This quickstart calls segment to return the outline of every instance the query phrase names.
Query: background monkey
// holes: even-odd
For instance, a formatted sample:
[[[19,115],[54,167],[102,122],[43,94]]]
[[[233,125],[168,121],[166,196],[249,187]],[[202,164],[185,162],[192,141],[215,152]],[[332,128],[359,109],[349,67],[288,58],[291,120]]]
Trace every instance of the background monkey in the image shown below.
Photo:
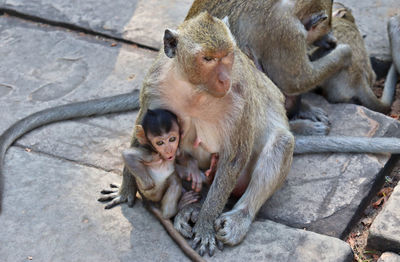
[[[396,15],[398,16],[391,17],[389,20],[388,25],[388,31],[389,39],[391,46],[391,53],[393,61],[393,65],[399,74],[400,74],[400,15]]]
[[[342,4],[334,2],[333,6],[332,25],[334,35],[337,39],[338,43],[347,44],[352,48],[352,61],[349,67],[343,69],[322,83],[322,94],[326,97],[328,101],[336,103],[343,102],[358,102],[370,109],[384,113],[389,112],[394,95],[397,78],[395,67],[392,65],[386,80],[382,98],[378,99],[373,92],[371,88],[376,80],[376,77],[371,65],[369,57],[365,48],[363,39],[355,23],[355,20],[350,10]]]
[[[329,132],[329,119],[323,110],[300,102],[299,97],[293,97],[309,91],[350,64],[351,50],[347,45],[338,45],[330,54],[315,61],[310,61],[307,54],[308,45],[313,41],[322,40],[330,31],[332,0],[302,0],[288,1],[268,0],[264,1],[224,0],[195,0],[186,18],[187,20],[200,12],[206,10],[212,15],[221,18],[228,17],[231,30],[236,39],[238,45],[279,88],[287,97],[287,106],[288,116],[298,118],[291,129],[297,134],[309,134],[323,135]],[[330,43],[329,46],[335,46],[334,39],[330,37],[325,43]],[[312,30],[313,34],[308,34],[307,29]]]

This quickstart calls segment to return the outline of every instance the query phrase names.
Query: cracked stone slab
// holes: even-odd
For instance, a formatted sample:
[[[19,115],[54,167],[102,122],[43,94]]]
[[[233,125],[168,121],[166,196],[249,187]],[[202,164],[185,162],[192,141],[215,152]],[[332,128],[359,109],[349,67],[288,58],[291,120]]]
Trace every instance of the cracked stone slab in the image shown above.
[[[390,252],[386,252],[382,254],[380,258],[379,258],[377,262],[400,262],[400,255],[395,254],[395,253]]]
[[[43,109],[63,104],[119,94],[129,92],[140,87],[147,70],[158,53],[127,45],[121,45],[113,46],[113,42],[106,41],[102,39],[66,31],[60,29],[22,21],[14,18],[2,16],[0,20],[0,56],[2,60],[0,64],[0,108],[2,115],[0,126],[0,134],[19,119]],[[121,150],[128,147],[137,112],[123,114],[111,115],[90,119],[63,122],[59,125],[50,125],[34,131],[40,134],[35,136],[29,135],[22,140],[18,144],[29,148],[75,161],[82,162],[109,170],[122,169]]]
[[[387,33],[387,23],[390,17],[400,13],[400,6],[398,0],[373,1],[373,0],[362,1],[352,0],[341,0],[340,2],[351,8],[357,24],[361,33],[366,38],[364,39],[368,53],[379,61],[391,61],[388,36]]]
[[[4,262],[26,260],[30,258],[35,261],[189,261],[169,237],[157,220],[146,211],[138,200],[133,208],[128,208],[126,205],[109,210],[103,210],[104,205],[96,201],[100,190],[108,184],[120,179],[118,175],[68,161],[33,152],[28,152],[20,148],[13,147],[7,156],[5,168],[9,171],[5,181],[4,205],[0,221],[0,256]],[[245,241],[236,247],[226,247],[223,252],[219,251],[211,258],[205,257],[209,261],[291,261],[318,262],[329,261],[336,262],[352,261],[352,252],[348,244],[341,240],[298,229],[293,229],[270,221],[253,223]]]
[[[352,222],[353,218],[357,217],[357,211],[364,205],[364,201],[369,198],[375,183],[383,176],[382,171],[389,160],[390,155],[355,154],[310,154],[306,155],[295,155],[292,166],[284,185],[264,204],[258,215],[259,219],[265,218],[294,227],[302,228],[335,237],[343,237]],[[363,107],[349,104],[329,104],[322,98],[316,95],[308,95],[308,101],[320,106],[328,112],[332,125],[330,135],[380,137],[378,136],[400,137],[400,122],[378,113],[369,110]]]
[[[389,251],[400,252],[400,185],[396,186],[389,199],[385,205],[382,210],[375,219],[372,224],[369,230],[368,242],[368,246],[383,251]]]
[[[38,0],[34,1],[14,0],[1,0],[0,8],[5,8],[29,15],[53,21],[71,24],[93,31],[116,37],[122,38],[156,48],[160,48],[163,33],[166,27],[175,27],[182,22],[193,1],[187,0],[173,0],[165,1],[161,0],[105,1],[88,0],[76,2],[57,0]],[[349,0],[340,1],[351,8],[359,26],[362,34],[366,36],[365,40],[369,53],[379,62],[391,61],[386,26],[389,17],[400,13],[400,7],[397,0],[374,1],[370,0],[363,1]]]
[[[164,30],[168,27],[174,28],[183,21],[191,5],[192,0],[133,0],[129,1],[121,0],[110,1],[100,0],[71,1],[53,0],[38,0],[34,1],[14,0],[3,0],[0,4],[0,8],[4,8],[28,15],[56,22],[71,24],[92,31],[115,37],[133,41],[140,44],[159,49],[161,46]]]

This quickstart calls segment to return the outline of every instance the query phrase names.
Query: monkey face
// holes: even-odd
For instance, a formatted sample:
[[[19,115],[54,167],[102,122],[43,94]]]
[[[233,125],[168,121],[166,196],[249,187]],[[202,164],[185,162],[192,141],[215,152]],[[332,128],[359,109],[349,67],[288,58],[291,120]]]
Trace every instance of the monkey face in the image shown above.
[[[153,146],[155,150],[159,153],[164,160],[171,161],[175,160],[176,152],[178,148],[179,144],[179,127],[177,123],[173,123],[173,125],[170,131],[159,136],[154,136],[153,134],[149,133],[147,136],[150,142]]]
[[[196,55],[196,59],[195,63],[197,68],[197,79],[191,79],[194,81],[198,81],[204,88],[208,93],[215,97],[223,97],[229,90],[231,86],[231,76],[232,68],[234,60],[234,56],[233,52],[223,51],[221,52],[215,52],[211,53],[201,52]]]

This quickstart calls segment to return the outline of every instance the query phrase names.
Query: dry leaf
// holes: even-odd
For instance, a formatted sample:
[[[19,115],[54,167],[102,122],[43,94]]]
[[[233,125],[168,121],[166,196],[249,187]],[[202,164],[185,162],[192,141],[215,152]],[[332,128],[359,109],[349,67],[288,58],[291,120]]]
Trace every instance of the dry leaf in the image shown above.
[[[113,47],[117,46],[117,43],[113,43],[112,42],[111,47]]]
[[[382,197],[380,198],[375,202],[371,205],[375,208],[378,208],[382,203],[383,202],[385,197]]]

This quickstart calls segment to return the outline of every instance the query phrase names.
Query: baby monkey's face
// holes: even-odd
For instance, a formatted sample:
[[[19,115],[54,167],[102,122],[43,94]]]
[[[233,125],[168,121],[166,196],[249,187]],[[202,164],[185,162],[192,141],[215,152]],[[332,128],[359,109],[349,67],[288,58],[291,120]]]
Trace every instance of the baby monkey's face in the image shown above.
[[[178,124],[174,122],[170,131],[170,132],[162,134],[161,136],[154,136],[152,133],[148,134],[148,138],[153,146],[161,156],[164,160],[172,161],[175,160],[176,152],[178,148],[179,144],[179,128]]]

